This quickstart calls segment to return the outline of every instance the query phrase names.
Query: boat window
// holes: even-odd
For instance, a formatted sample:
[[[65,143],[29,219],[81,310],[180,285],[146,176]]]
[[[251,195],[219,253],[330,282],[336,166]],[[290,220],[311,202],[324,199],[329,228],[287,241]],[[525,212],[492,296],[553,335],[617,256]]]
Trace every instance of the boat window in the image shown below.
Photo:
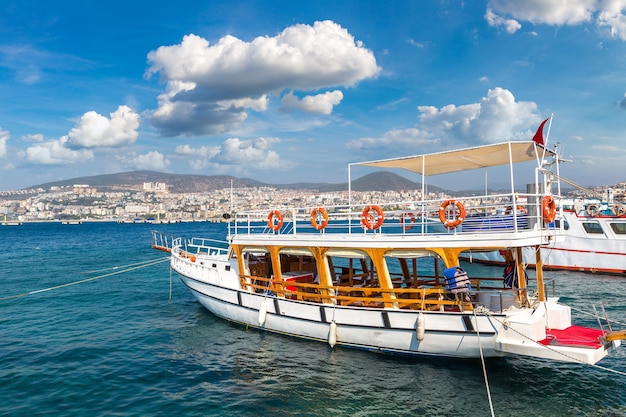
[[[619,234],[621,235],[626,234],[626,222],[621,222],[623,223],[610,223],[610,225],[612,229],[615,234]]]
[[[334,285],[357,287],[377,287],[379,286],[377,277],[373,263],[368,254],[362,251],[356,250],[341,250],[333,249],[326,252],[326,255],[330,269]]]
[[[556,219],[554,222],[556,230],[561,228],[561,221],[560,219]],[[565,230],[569,230],[569,223],[566,221],[568,220],[563,220],[563,229]]]
[[[315,258],[310,250],[303,248],[302,249],[296,248],[287,248],[280,250],[280,263],[281,273],[289,273],[293,274],[302,273],[312,273],[314,276],[317,272],[317,267]]]
[[[604,234],[603,230],[601,226],[598,222],[583,222],[583,227],[585,231],[589,234]]]
[[[386,252],[384,256],[392,283],[395,288],[416,288],[424,286],[432,286],[440,284],[440,276],[445,268],[444,263],[436,253],[427,250],[405,251],[394,250]]]

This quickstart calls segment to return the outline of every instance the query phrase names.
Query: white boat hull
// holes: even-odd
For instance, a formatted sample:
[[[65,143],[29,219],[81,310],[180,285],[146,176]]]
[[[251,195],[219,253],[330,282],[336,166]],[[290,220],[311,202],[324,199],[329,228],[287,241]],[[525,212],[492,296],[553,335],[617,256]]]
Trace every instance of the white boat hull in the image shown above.
[[[610,224],[615,223],[626,223],[626,218],[596,217],[580,217],[572,212],[565,212],[564,217],[569,227],[565,232],[565,238],[541,247],[541,257],[544,269],[558,269],[597,273],[618,274],[626,274],[626,235],[615,234]],[[501,265],[505,263],[503,258],[496,250],[491,252],[475,252],[463,257],[467,260]],[[523,250],[524,262],[532,268],[536,267],[536,255],[532,248],[526,246]],[[599,225],[604,233],[589,234],[585,231],[583,225],[584,221]]]
[[[440,356],[460,358],[498,357],[513,355],[591,364],[596,363],[619,345],[619,341],[606,344],[600,348],[561,346],[544,346],[537,342],[546,338],[546,327],[550,320],[560,320],[557,325],[565,327],[570,324],[569,310],[563,319],[558,318],[565,308],[553,300],[534,309],[512,310],[504,313],[493,313],[488,311],[472,312],[423,312],[411,310],[367,308],[314,303],[249,292],[234,285],[222,285],[227,281],[234,282],[239,280],[233,270],[217,279],[217,270],[227,262],[220,258],[221,264],[199,259],[195,263],[186,258],[172,257],[172,267],[179,273],[182,283],[190,289],[197,300],[210,312],[221,318],[253,328],[295,337],[368,350],[398,354]],[[424,325],[422,332],[423,338],[419,341],[418,320],[421,313]],[[202,276],[221,281],[221,286],[198,278]],[[188,271],[193,271],[197,277],[188,276]]]

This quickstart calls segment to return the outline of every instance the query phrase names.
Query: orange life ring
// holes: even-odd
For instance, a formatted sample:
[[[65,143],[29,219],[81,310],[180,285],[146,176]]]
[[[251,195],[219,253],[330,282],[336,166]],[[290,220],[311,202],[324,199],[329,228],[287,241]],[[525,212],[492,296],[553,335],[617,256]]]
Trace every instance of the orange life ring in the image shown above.
[[[612,211],[613,215],[617,217],[621,217],[625,215],[626,213],[626,206],[625,206],[621,204],[616,204],[612,206]]]
[[[375,205],[370,205],[365,207],[362,213],[361,218],[361,223],[366,229],[370,230],[374,230],[379,228],[383,224],[384,220],[384,215],[382,210],[379,206]],[[376,217],[370,212],[375,211],[376,213]]]
[[[399,221],[404,231],[407,231],[412,229],[413,228],[416,221],[415,215],[413,213],[409,212],[410,213],[402,213]]]
[[[465,219],[466,215],[466,211],[463,204],[457,200],[447,200],[442,203],[439,209],[439,218],[442,223],[446,228],[451,229],[458,227]],[[455,206],[459,213],[453,220],[447,218],[446,211],[448,211],[448,206]]]
[[[600,214],[600,210],[597,204],[589,204],[586,208],[586,213],[591,217],[595,217],[599,215]]]
[[[267,223],[269,228],[273,231],[278,231],[282,227],[283,221],[283,217],[282,213],[278,210],[272,210],[269,214]],[[277,219],[277,223],[273,223],[275,218]]]
[[[542,200],[542,215],[545,222],[551,223],[555,220],[556,216],[556,204],[554,199],[550,196],[544,196]]]
[[[325,228],[328,224],[329,219],[327,211],[324,208],[320,207],[318,208],[314,208],[311,213],[311,223],[313,227],[317,230],[321,230]],[[318,223],[319,215],[323,217],[321,223]]]
[[[521,205],[517,205],[516,207],[516,211],[519,213],[523,214],[527,214],[527,211],[525,207]],[[508,206],[505,211],[505,215],[509,215],[513,213],[513,208],[512,206]]]

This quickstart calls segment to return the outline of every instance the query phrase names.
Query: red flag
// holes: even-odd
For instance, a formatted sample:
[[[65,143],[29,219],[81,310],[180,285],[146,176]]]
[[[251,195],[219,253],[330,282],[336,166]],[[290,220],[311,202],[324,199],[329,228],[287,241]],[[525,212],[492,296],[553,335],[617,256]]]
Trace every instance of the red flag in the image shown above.
[[[544,146],[543,130],[544,126],[546,123],[550,118],[546,118],[540,125],[537,131],[532,140],[539,145]]]

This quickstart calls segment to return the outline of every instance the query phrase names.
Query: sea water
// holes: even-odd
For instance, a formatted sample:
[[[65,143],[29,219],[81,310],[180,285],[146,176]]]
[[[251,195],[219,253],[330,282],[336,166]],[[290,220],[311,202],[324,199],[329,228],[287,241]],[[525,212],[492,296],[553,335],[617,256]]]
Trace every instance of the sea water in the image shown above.
[[[25,224],[19,227],[0,227],[2,246],[0,269],[0,415],[23,416],[53,415],[89,416],[490,416],[490,399],[496,416],[605,416],[626,415],[626,345],[599,363],[602,367],[517,358],[487,359],[485,380],[481,359],[410,358],[384,355],[260,332],[228,323],[207,312],[180,283],[174,273],[170,300],[170,272],[165,253],[151,249],[151,230],[156,228],[171,235],[223,239],[227,230],[225,224],[189,223],[166,225],[95,223],[64,225],[57,223]],[[554,277],[563,302],[591,313],[591,304],[606,300],[605,311],[626,329],[626,278],[566,272],[546,272],[547,276]],[[588,325],[597,325],[595,318],[574,310],[573,317]],[[480,273],[501,274],[500,268],[480,267]],[[476,264],[463,267],[471,273]]]

